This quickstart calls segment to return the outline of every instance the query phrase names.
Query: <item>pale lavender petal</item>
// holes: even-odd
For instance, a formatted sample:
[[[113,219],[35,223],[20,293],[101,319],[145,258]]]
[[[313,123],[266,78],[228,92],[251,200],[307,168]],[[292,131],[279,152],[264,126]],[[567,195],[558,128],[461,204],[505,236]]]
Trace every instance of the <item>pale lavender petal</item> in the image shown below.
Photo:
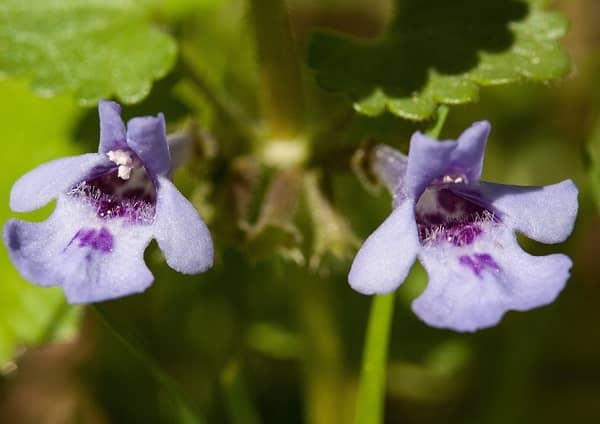
[[[505,185],[483,182],[478,185],[478,189],[497,211],[501,212],[503,221],[532,239],[546,243],[558,243],[564,241],[573,231],[578,209],[578,204],[577,200],[578,190],[572,180],[566,180],[554,185],[535,187]]]
[[[127,127],[127,142],[129,146],[143,162],[145,167],[153,177],[160,175],[166,175],[170,169],[170,155],[166,135],[166,128],[164,114],[160,113],[155,117],[150,116],[133,118],[129,121]]]
[[[143,253],[152,236],[152,227],[141,225],[133,226],[126,220],[116,220],[106,221],[98,219],[94,210],[88,204],[63,196],[59,198],[54,212],[47,220],[39,223],[31,223],[12,219],[3,228],[3,237],[13,263],[24,278],[40,286],[61,285],[70,303],[87,303],[109,299],[143,291],[154,280],[143,260]]]
[[[407,172],[407,193],[417,200],[427,186],[447,175],[465,178],[468,181],[477,181],[480,177],[486,143],[490,129],[490,125],[486,120],[475,123],[462,134],[457,141],[448,140],[444,141],[437,141],[419,132],[414,133],[411,139]]]
[[[429,274],[429,282],[427,288],[412,304],[413,311],[428,325],[460,331],[471,331],[496,325],[508,310],[527,310],[551,303],[564,287],[569,275],[569,270],[572,264],[569,258],[561,254],[536,257],[524,252],[517,243],[515,236],[509,228],[500,224],[490,224],[484,234],[479,237],[474,245],[460,248],[442,244],[434,244],[424,247],[418,256]]]
[[[417,200],[424,190],[429,185],[435,180],[442,177],[444,172],[448,167],[452,153],[456,148],[456,142],[448,140],[446,141],[438,141],[427,136],[419,132],[412,134],[410,144],[406,178],[406,190],[408,195],[413,199]]]
[[[103,248],[90,248],[85,245],[81,246],[77,245],[77,239],[61,256],[62,266],[61,270],[62,278],[61,284],[69,303],[92,303],[121,297],[142,292],[152,284],[154,278],[144,261],[144,252],[152,237],[151,227],[142,225],[134,226],[123,220],[118,223],[112,221],[110,226],[95,228],[97,238],[100,231],[105,231],[110,235],[112,242],[110,250]],[[108,246],[108,243],[104,244],[98,243],[102,246]]]
[[[408,157],[400,152],[389,146],[382,144],[375,146],[373,154],[373,169],[379,180],[385,184],[389,191],[393,194],[395,207],[405,198],[405,180],[408,161]]]
[[[66,241],[65,237],[61,240],[57,239],[56,229],[50,218],[46,221],[38,223],[27,222],[15,219],[8,220],[3,228],[3,239],[11,260],[23,278],[38,285],[45,287],[58,284],[59,280],[55,267],[52,266],[54,259],[59,253]]]
[[[491,127],[489,122],[485,121],[480,121],[474,123],[462,133],[457,141],[457,147],[452,156],[452,166],[462,171],[465,175],[468,181],[478,181],[481,177],[483,162],[487,140]]]
[[[195,274],[203,272],[212,266],[214,255],[213,243],[208,229],[195,208],[177,189],[166,177],[158,177],[158,183],[156,213],[156,218],[154,224],[154,236],[169,266],[177,271],[187,274]]]
[[[395,289],[405,280],[418,252],[420,247],[414,215],[414,204],[407,200],[397,207],[383,223],[370,235],[361,247],[353,261],[348,280],[353,289],[364,294],[380,294],[387,293]]]
[[[127,148],[125,127],[121,117],[121,106],[115,102],[104,100],[100,100],[98,107],[100,123],[100,134],[99,153],[106,153],[113,150],[123,149]]]
[[[83,155],[63,158],[45,163],[30,171],[17,180],[11,189],[10,198],[10,208],[17,212],[26,212],[38,209],[90,176],[111,168],[115,165],[103,154],[92,153]]]

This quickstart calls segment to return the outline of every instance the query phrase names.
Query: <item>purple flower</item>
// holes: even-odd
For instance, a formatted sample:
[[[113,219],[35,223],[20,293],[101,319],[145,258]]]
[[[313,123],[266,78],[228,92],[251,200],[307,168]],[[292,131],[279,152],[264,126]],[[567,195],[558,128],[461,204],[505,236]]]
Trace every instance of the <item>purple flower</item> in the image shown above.
[[[522,250],[516,241],[515,230],[543,243],[560,243],[572,232],[578,208],[577,199],[578,190],[571,180],[544,187],[529,187],[502,185],[480,181],[485,146],[490,127],[488,122],[476,122],[462,134],[457,141],[436,141],[418,132],[412,136],[408,158],[387,146],[377,146],[373,162],[376,173],[393,194],[393,212],[364,243],[354,260],[349,276],[349,284],[363,294],[380,294],[394,291],[404,280],[417,256],[429,274],[429,283],[424,292],[413,302],[412,309],[424,321],[431,326],[462,331],[471,331],[495,325],[507,310],[526,310],[551,303],[566,284],[572,263],[566,255],[532,256]]]
[[[56,209],[46,221],[34,223],[13,219],[7,222],[3,230],[3,238],[12,261],[24,278],[42,286],[61,285],[70,303],[89,303],[124,296],[145,290],[153,281],[153,276],[144,261],[144,250],[154,237],[170,266],[181,273],[194,274],[206,271],[213,263],[213,247],[209,231],[193,206],[181,194],[170,181],[171,161],[165,133],[164,115],[135,118],[129,121],[126,129],[121,119],[119,104],[102,100],[99,105],[100,125],[99,152],[54,160],[38,167],[21,177],[13,186],[10,196],[10,208],[18,213],[32,211],[57,198]]]

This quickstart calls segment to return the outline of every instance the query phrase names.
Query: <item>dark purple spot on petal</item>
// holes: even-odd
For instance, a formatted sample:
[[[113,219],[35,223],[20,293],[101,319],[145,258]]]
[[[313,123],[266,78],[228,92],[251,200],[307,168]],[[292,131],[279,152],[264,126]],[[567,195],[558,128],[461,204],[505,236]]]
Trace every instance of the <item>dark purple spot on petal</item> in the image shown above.
[[[21,249],[21,235],[19,231],[19,227],[16,225],[10,225],[14,223],[7,224],[8,228],[8,245],[9,249],[13,251],[17,251]]]
[[[79,246],[85,246],[91,243],[94,237],[96,230],[92,229],[80,229],[76,235],[75,234],[75,239],[79,241]]]
[[[491,255],[487,254],[474,254],[472,257],[467,255],[463,255],[459,257],[459,263],[466,266],[472,270],[477,277],[481,278],[482,273],[485,269],[489,269],[493,271],[500,271],[500,268]]]
[[[499,265],[497,264],[491,255],[487,254],[475,254],[474,256],[479,262],[487,267],[496,270],[494,271],[499,271],[500,269]]]
[[[113,246],[113,238],[110,232],[104,227],[100,229],[100,230],[95,238],[92,243],[92,248],[96,250],[107,252],[111,251]]]
[[[459,261],[462,265],[464,265],[468,267],[478,276],[480,276],[481,272],[481,268],[479,264],[473,260],[470,256],[465,255],[461,255],[463,256],[460,256]]]
[[[113,250],[113,236],[104,226],[100,230],[89,228],[82,228],[77,232],[69,243],[67,247],[71,245],[75,241],[77,242],[77,246],[81,248],[87,247],[93,250],[107,253]]]

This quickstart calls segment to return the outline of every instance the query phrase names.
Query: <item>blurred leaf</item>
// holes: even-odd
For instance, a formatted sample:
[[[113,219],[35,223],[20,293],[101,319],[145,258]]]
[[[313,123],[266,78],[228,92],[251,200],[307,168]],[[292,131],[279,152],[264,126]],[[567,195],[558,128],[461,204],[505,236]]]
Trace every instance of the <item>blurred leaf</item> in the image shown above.
[[[447,375],[460,372],[468,365],[472,355],[469,345],[463,340],[459,339],[450,339],[445,341],[429,352],[425,359],[425,365],[433,372],[443,375]]]
[[[344,92],[354,100],[354,108],[365,115],[376,116],[387,110],[396,115],[411,120],[424,120],[431,116],[438,103],[461,104],[478,100],[479,86],[505,84],[524,80],[547,81],[562,77],[569,68],[569,58],[558,41],[566,32],[567,22],[559,13],[544,11],[547,0],[463,0],[459,1],[433,0],[403,0],[396,3],[396,17],[385,37],[377,42],[362,41],[324,33],[316,34],[311,43],[308,62],[315,71],[318,82],[327,90]]]
[[[251,348],[268,356],[283,359],[296,359],[302,354],[303,350],[302,342],[300,336],[282,327],[275,324],[265,322],[253,324],[250,328],[247,335],[247,343]]]
[[[256,64],[255,51],[252,38],[248,34],[249,30],[246,13],[246,0],[230,0],[228,1],[214,1],[210,9],[199,10],[197,4],[194,9],[197,13],[188,15],[188,21],[183,25],[180,49],[182,58],[190,67],[212,86],[228,92],[235,92],[237,101],[248,106],[257,107],[255,98],[259,75]],[[202,1],[208,4],[208,0]]]
[[[590,164],[588,172],[593,195],[596,203],[596,207],[600,210],[600,120],[598,120],[587,145],[587,151],[590,160]]]
[[[143,2],[148,4],[150,8],[171,18],[179,18],[199,10],[203,12],[205,11],[212,12],[222,3],[220,0],[139,0],[138,4]]]
[[[322,191],[319,182],[319,176],[315,171],[305,174],[303,189],[312,223],[313,240],[312,245],[312,252],[309,262],[309,267],[324,276],[341,267],[345,270],[349,262],[360,245],[360,241],[354,233],[347,222],[332,205]]]
[[[427,273],[419,261],[415,261],[408,276],[405,281],[398,290],[398,298],[400,302],[406,305],[410,305],[413,301],[423,293],[428,283],[428,277]]]
[[[221,375],[221,383],[228,408],[227,407],[231,424],[260,424],[261,422],[253,400],[249,391],[241,370],[239,361],[231,361]]]
[[[256,222],[251,224],[247,221],[241,221],[240,226],[245,231],[249,252],[256,258],[265,258],[277,254],[286,259],[298,264],[304,263],[305,259],[303,254],[299,248],[303,238],[302,234],[297,226],[295,221],[302,182],[302,173],[295,168],[278,172],[271,180],[264,196]]]
[[[11,76],[26,75],[31,76],[33,89],[40,95],[53,95],[65,91],[74,91],[81,104],[93,104],[100,98],[116,95],[126,103],[138,102],[149,93],[152,81],[166,74],[174,62],[176,46],[168,36],[152,28],[134,1],[101,0],[5,0],[0,7],[0,73]]]
[[[451,400],[460,394],[466,381],[466,375],[472,355],[471,347],[463,340],[451,338],[443,341],[429,351],[421,363],[411,363],[403,361],[393,361],[388,370],[389,375],[388,384],[390,393],[401,398],[424,402],[431,406]]]
[[[20,176],[35,166],[49,160],[63,156],[77,154],[76,146],[67,143],[69,131],[78,113],[78,109],[70,97],[61,96],[51,100],[45,100],[34,97],[23,82],[0,82],[0,98],[12,100],[0,103],[0,124],[2,128],[4,161],[0,171],[0,197],[1,201],[0,220],[2,224],[12,215],[8,209],[8,200],[11,184]],[[0,367],[10,359],[18,346],[63,338],[72,333],[78,320],[78,308],[66,305],[62,291],[58,288],[40,288],[22,280],[10,262],[3,243],[0,252]],[[28,215],[26,219],[33,217],[42,218],[44,213],[48,214],[49,208]]]

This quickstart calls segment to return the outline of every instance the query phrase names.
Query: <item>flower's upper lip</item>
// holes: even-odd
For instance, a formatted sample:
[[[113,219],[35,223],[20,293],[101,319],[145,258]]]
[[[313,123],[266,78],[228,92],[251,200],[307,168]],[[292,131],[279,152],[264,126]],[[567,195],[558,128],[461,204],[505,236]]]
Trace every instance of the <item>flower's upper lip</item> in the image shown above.
[[[120,115],[121,109],[117,103],[105,100],[101,100],[99,104],[100,126],[101,124],[99,152],[105,154],[111,151],[122,150],[131,150],[145,167],[150,177],[154,180],[160,175],[167,175],[171,166],[170,154],[166,138],[166,128],[164,116],[161,112],[156,116],[137,117],[130,120],[126,129]]]
[[[438,179],[443,179],[444,176],[462,176],[463,180],[474,182],[479,180],[481,172],[485,148],[490,128],[488,121],[481,121],[475,123],[461,134],[457,141],[450,140],[438,141],[417,131],[411,138],[408,158],[406,166],[406,175],[402,182],[406,187],[406,192],[412,199],[418,199],[425,189]]]

